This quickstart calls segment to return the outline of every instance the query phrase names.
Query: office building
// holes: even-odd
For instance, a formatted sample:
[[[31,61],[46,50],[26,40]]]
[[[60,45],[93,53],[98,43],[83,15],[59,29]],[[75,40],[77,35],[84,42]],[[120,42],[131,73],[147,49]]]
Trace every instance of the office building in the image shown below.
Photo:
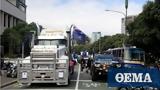
[[[101,37],[101,32],[92,32],[91,43],[95,43],[94,42],[99,40]]]
[[[26,3],[25,5],[26,1],[24,0],[0,0],[0,36],[4,31],[5,29],[10,28],[17,25],[19,22],[25,22],[26,20]]]
[[[125,25],[125,18],[122,18],[121,21],[121,32],[122,34],[126,34]],[[135,20],[136,16],[134,15],[130,16],[127,16],[127,25]]]

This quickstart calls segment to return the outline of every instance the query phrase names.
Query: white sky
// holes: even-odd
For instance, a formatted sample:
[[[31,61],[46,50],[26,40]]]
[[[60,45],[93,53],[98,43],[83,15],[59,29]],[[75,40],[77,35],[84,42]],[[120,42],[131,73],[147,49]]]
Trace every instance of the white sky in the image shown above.
[[[107,9],[113,10],[117,10],[120,11],[125,12],[124,4],[124,0],[27,0],[27,22],[35,22],[47,28],[52,28],[67,29],[72,24],[76,25],[77,27],[85,33],[90,36],[92,32],[102,32],[102,35],[112,35],[117,33],[121,33],[121,18],[125,16],[122,15],[117,13],[109,12],[104,11]],[[129,5],[128,14],[131,15],[135,15],[139,14],[142,10],[143,5],[145,4],[147,0],[129,0]]]

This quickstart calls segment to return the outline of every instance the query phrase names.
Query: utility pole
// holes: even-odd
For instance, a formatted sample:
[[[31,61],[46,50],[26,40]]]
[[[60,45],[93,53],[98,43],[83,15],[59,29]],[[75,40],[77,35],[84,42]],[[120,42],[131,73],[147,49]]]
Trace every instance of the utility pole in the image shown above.
[[[24,58],[24,42],[22,42],[22,58]]]
[[[128,11],[127,13],[128,5],[128,0],[125,0],[125,11],[126,9],[125,18],[125,33],[123,34],[127,35],[127,15]],[[126,38],[124,38],[123,46],[125,49],[126,45]]]
[[[128,0],[125,0],[125,7],[126,11],[125,20],[125,34],[127,34],[127,14],[128,4]]]

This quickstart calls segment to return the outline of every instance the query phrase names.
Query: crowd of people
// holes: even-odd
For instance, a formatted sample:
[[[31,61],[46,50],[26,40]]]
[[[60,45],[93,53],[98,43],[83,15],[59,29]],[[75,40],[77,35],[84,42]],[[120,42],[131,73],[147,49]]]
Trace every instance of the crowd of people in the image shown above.
[[[92,60],[91,56],[87,53],[89,52],[82,52],[80,53],[82,54],[78,55],[74,53],[72,55],[72,60],[70,60],[70,71],[72,75],[74,71],[73,72],[74,68],[74,65],[78,62],[81,66],[81,71],[83,71],[85,69],[87,73],[88,73],[91,68],[91,64]]]

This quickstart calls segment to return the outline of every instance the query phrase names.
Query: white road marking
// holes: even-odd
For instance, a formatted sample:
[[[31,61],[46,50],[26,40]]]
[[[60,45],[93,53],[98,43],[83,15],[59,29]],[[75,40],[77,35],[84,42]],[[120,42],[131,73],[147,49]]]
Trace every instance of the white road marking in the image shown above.
[[[80,68],[81,68],[79,63],[78,73],[76,85],[75,90],[78,90],[79,81],[80,75]]]
[[[87,82],[83,82],[82,84],[83,86],[88,88],[91,87],[98,88],[96,87],[101,87],[101,84],[100,83],[92,82],[91,83]]]

